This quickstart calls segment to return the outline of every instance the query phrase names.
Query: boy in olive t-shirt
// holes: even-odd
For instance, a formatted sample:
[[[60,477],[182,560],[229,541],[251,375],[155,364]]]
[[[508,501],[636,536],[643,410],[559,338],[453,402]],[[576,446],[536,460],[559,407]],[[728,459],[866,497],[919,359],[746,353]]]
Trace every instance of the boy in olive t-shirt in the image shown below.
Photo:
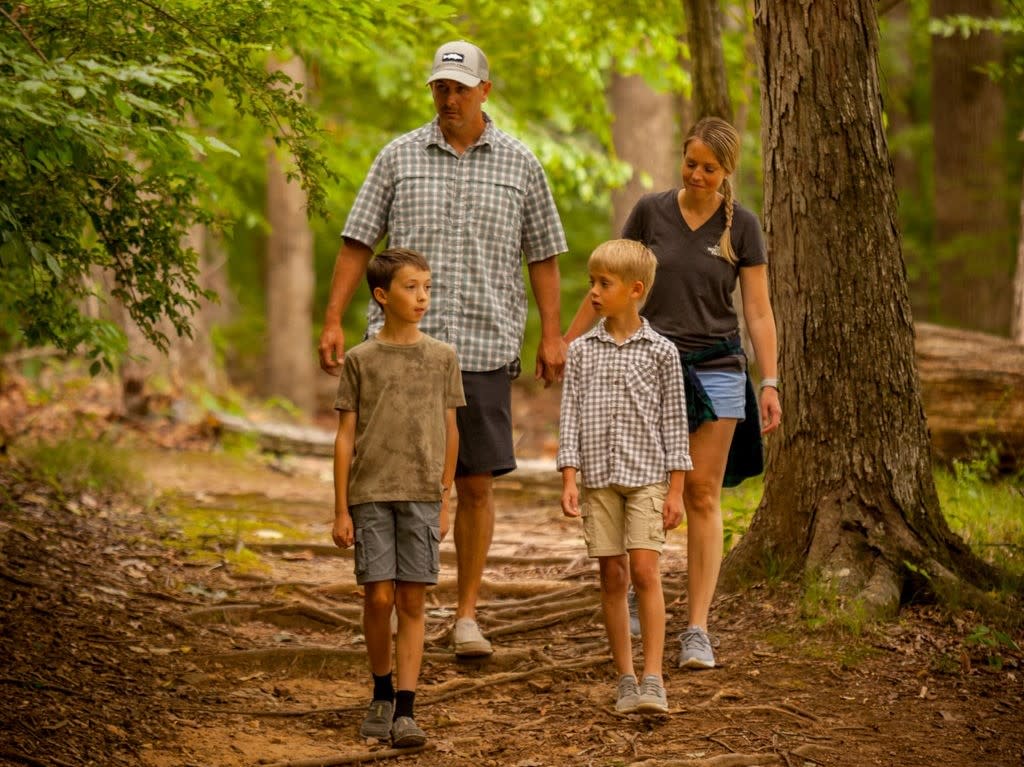
[[[430,301],[430,269],[423,256],[411,250],[387,249],[370,261],[366,273],[372,296],[384,312],[384,325],[376,336],[351,349],[345,357],[335,403],[339,416],[334,458],[335,514],[332,537],[338,547],[355,546],[356,582],[364,587],[364,631],[374,687],[373,697],[359,734],[391,742],[395,748],[421,746],[427,738],[413,718],[413,705],[423,652],[426,584],[436,584],[440,567],[439,543],[449,528],[449,501],[458,451],[455,408],[466,404],[455,349],[420,332],[419,325]],[[393,681],[391,618],[393,607],[397,613],[397,692]]]

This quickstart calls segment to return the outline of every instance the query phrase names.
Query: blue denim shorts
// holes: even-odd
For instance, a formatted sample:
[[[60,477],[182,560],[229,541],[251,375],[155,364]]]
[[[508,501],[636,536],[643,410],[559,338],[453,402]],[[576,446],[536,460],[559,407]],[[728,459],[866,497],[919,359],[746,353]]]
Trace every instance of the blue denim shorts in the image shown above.
[[[716,414],[720,418],[734,418],[741,421],[745,419],[746,385],[746,373],[741,372],[712,370],[708,371],[697,370],[697,376],[701,384],[710,398]]]

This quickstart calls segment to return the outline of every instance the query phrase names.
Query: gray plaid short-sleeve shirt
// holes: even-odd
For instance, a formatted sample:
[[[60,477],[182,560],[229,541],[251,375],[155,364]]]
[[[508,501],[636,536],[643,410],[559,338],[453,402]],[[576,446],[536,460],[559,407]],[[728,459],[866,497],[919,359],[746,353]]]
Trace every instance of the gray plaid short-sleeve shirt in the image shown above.
[[[416,249],[426,257],[432,269],[432,303],[421,324],[422,331],[457,348],[463,371],[491,371],[510,363],[516,371],[527,311],[526,292],[522,272],[522,257],[530,264],[564,253],[568,248],[559,215],[540,163],[524,144],[496,128],[485,114],[486,127],[479,140],[460,156],[449,146],[435,120],[390,142],[377,156],[349,214],[342,235],[373,248],[387,234],[390,246]],[[380,309],[371,300],[367,311],[368,335],[373,335],[383,323]]]

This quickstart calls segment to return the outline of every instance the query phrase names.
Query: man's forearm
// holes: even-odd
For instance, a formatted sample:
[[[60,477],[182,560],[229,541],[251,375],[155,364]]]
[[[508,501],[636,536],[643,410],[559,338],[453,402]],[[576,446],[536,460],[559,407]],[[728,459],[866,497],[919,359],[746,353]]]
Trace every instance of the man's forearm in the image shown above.
[[[365,245],[352,240],[345,240],[341,247],[337,256],[331,283],[330,294],[325,312],[325,325],[339,325],[366,271],[367,266],[372,256],[372,249]]]
[[[541,332],[543,337],[549,338],[561,337],[561,294],[559,269],[556,256],[543,261],[535,262],[528,265],[531,284],[541,323]]]

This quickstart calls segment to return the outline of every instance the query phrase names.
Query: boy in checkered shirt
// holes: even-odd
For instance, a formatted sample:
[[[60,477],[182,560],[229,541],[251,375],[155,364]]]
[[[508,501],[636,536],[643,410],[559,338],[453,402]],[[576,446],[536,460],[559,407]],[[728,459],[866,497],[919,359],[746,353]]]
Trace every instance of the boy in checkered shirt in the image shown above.
[[[601,319],[594,328],[574,341],[569,348],[562,393],[557,467],[563,475],[562,512],[568,517],[581,517],[589,556],[599,559],[603,617],[619,680],[615,707],[618,712],[669,712],[662,676],[665,625],[665,607],[658,565],[667,530],[677,527],[683,515],[684,472],[691,469],[682,371],[676,346],[653,330],[638,312],[651,288],[657,263],[654,254],[639,242],[615,239],[599,246],[589,258],[590,302]],[[644,665],[639,683],[634,672],[626,592],[632,580],[638,598]],[[582,504],[578,477],[583,481]]]

